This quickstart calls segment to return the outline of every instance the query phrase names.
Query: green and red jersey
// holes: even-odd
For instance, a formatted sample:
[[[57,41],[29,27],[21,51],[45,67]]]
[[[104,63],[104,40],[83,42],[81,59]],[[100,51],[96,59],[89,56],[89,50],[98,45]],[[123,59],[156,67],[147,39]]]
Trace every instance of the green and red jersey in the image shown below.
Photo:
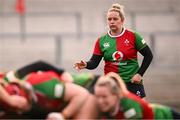
[[[85,88],[92,82],[93,82],[93,78],[91,73],[81,73],[77,74],[72,74],[73,79],[73,83],[81,86]]]
[[[38,72],[33,72],[27,75],[24,79],[27,82],[31,84],[35,91],[35,95],[36,95],[38,100],[37,104],[41,106],[43,108],[49,111],[57,111],[67,104],[64,100],[63,102],[64,97],[65,87],[64,82],[66,82],[62,80],[60,75],[53,71],[40,71]],[[73,79],[73,83],[79,85],[83,87],[88,87],[88,86],[92,80],[92,74],[88,73],[83,73],[79,74],[74,74],[72,75]]]
[[[151,107],[147,102],[143,100],[139,97],[129,92],[127,95],[120,100],[120,105],[122,108],[122,112],[124,113],[124,117],[128,119],[133,119],[131,118],[138,119],[153,119],[153,111]]]
[[[136,74],[139,69],[139,67],[137,57],[137,51],[139,51],[148,45],[146,43],[144,40],[137,32],[133,32],[128,30],[124,28],[122,33],[120,35],[116,36],[111,36],[109,32],[105,35],[99,38],[96,42],[93,54],[98,55],[102,55],[104,59],[105,63],[104,72],[106,74],[110,72],[114,72],[119,74],[125,82],[130,82],[131,79],[134,74]]]
[[[119,107],[119,111],[113,116],[109,117],[109,116],[108,114],[107,118],[116,119],[153,119],[153,111],[152,109],[147,102],[146,102],[137,96],[129,92],[129,93],[124,96],[120,101]],[[104,116],[103,118],[105,118]]]
[[[173,120],[173,118],[172,109],[169,107],[163,105],[157,104],[151,104],[147,103],[143,100],[138,98],[137,96],[131,95],[129,93],[129,95],[121,100],[121,104],[120,106],[122,107],[122,111],[124,116],[124,118],[129,119],[156,119],[154,120],[159,119],[166,119]]]
[[[158,104],[151,104],[154,114],[154,119],[167,119],[172,120],[173,118],[172,109],[169,107]]]
[[[105,115],[101,117],[104,119],[170,119],[172,120],[173,118],[172,109],[169,107],[157,104],[150,104],[143,100],[137,96],[129,92],[129,93],[124,96],[120,101],[119,107],[119,111],[113,116],[108,115],[110,114],[105,114]]]
[[[63,101],[64,97],[65,88],[64,83],[65,82],[57,72],[53,71],[40,71],[36,72],[32,72],[25,76],[23,80],[27,82],[31,85],[32,85],[34,91],[37,98],[37,104],[45,110],[52,111],[57,111],[65,105],[66,103]],[[73,79],[73,83],[81,86],[87,88],[90,83],[92,80],[92,74],[90,73],[82,73],[80,74],[74,74],[72,75]],[[7,82],[11,81],[5,75],[4,78]]]
[[[63,100],[64,97],[65,87],[63,82],[58,74],[52,71],[47,71],[45,72],[34,72],[27,75],[24,80],[32,85],[33,89],[34,89],[35,95],[37,98],[37,104],[41,107],[46,111],[58,111],[62,108],[65,103]]]

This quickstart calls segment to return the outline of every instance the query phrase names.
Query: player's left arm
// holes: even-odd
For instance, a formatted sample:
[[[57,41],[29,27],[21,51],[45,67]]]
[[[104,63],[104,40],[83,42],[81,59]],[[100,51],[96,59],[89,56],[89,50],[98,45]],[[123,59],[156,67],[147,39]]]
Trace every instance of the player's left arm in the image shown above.
[[[136,47],[135,45],[136,48],[144,58],[143,59],[142,63],[139,69],[132,79],[132,80],[138,78],[140,83],[141,79],[141,77],[142,77],[149,66],[153,58],[153,55],[149,47],[146,43],[144,39],[139,34],[135,32],[135,36],[136,40],[135,43]]]
[[[151,63],[152,59],[153,59],[153,55],[149,47],[147,46],[145,47],[138,52],[140,52],[142,56],[144,56],[142,63],[137,73],[141,75],[142,76],[143,76],[145,72]]]

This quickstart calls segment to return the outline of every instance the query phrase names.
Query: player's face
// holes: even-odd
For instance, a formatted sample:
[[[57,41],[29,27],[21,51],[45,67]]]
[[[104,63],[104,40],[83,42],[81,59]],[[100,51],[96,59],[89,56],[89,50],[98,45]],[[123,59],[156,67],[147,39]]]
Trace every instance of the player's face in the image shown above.
[[[123,21],[119,15],[119,13],[115,11],[110,11],[109,13],[108,11],[107,18],[107,23],[110,29],[110,31],[115,32],[113,33],[121,32],[122,24],[123,26]]]
[[[99,108],[100,108],[101,112],[109,112],[113,111],[117,104],[119,99],[118,96],[111,93],[110,88],[109,88],[106,86],[101,86],[99,87],[95,87],[95,94]]]

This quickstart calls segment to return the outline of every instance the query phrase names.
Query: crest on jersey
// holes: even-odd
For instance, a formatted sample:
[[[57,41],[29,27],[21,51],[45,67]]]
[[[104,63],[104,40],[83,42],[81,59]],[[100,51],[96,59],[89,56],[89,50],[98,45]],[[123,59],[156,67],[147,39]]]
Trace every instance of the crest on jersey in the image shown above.
[[[113,58],[113,60],[117,61],[121,61],[123,58],[123,53],[119,51],[115,51],[112,56]]]
[[[129,41],[127,38],[124,42],[125,45],[128,46],[130,42]]]
[[[110,46],[109,42],[107,42],[102,45],[106,48],[110,47]]]

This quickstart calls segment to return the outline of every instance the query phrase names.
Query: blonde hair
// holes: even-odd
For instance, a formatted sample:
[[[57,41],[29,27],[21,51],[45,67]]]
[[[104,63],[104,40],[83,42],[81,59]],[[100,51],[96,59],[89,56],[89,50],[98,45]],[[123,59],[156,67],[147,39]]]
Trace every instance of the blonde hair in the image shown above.
[[[105,76],[111,77],[115,79],[119,85],[121,90],[123,93],[124,94],[125,94],[129,91],[128,90],[124,82],[120,76],[119,75],[119,74],[112,72],[109,73]]]
[[[106,87],[110,88],[111,93],[117,95],[119,94],[120,90],[119,84],[117,84],[117,82],[112,78],[105,76],[101,77],[100,77],[95,86],[96,87],[106,86]]]
[[[113,4],[112,4],[111,8],[109,8],[108,12],[112,12],[113,11],[118,12],[121,19],[124,20],[125,19],[124,6],[117,3]]]
[[[106,75],[99,78],[95,86],[96,87],[104,86],[108,86],[113,94],[117,94],[118,95],[123,94],[123,95],[128,93],[128,91],[124,82],[119,75],[113,72],[111,72]]]

